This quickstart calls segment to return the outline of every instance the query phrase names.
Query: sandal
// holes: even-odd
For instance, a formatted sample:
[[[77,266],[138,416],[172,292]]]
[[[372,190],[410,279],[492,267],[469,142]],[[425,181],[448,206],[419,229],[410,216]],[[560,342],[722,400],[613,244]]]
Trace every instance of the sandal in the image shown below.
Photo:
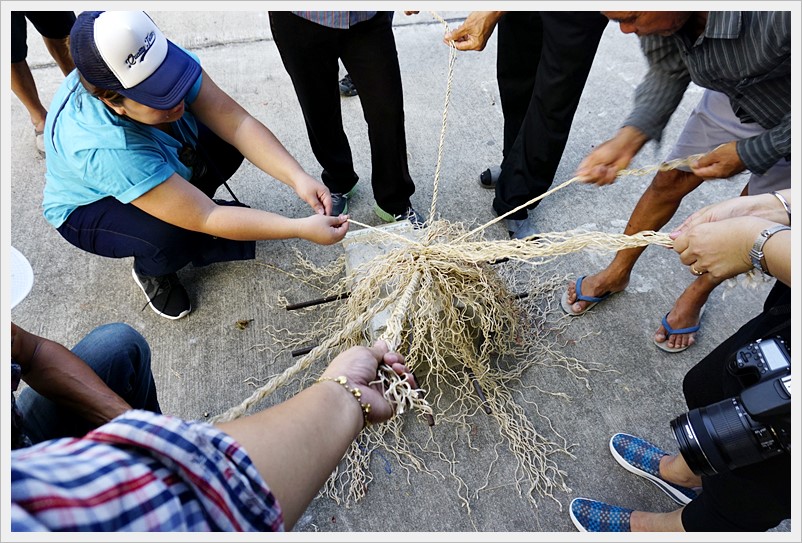
[[[685,350],[691,345],[687,345],[683,347],[668,347],[667,344],[668,339],[671,335],[686,334],[694,333],[699,331],[701,326],[701,320],[705,310],[706,305],[703,305],[700,311],[699,318],[699,324],[690,327],[674,329],[668,324],[667,319],[670,312],[665,315],[662,319],[662,324],[666,332],[666,340],[662,342],[658,342],[654,340],[655,345],[663,351],[671,353],[677,353]]]
[[[35,144],[40,156],[45,157],[45,148],[44,141],[43,130],[38,130],[34,129],[35,137]]]
[[[487,169],[480,174],[479,179],[479,184],[482,188],[489,189],[494,189],[501,172],[500,166],[494,166]]]
[[[595,296],[583,295],[581,288],[582,282],[586,276],[579,276],[575,283],[576,301],[581,301],[590,302],[583,311],[575,312],[572,308],[572,304],[568,303],[568,291],[564,290],[561,300],[561,307],[566,313],[572,316],[578,316],[583,314],[591,309],[600,302],[603,301],[614,293],[609,292],[597,297]]]

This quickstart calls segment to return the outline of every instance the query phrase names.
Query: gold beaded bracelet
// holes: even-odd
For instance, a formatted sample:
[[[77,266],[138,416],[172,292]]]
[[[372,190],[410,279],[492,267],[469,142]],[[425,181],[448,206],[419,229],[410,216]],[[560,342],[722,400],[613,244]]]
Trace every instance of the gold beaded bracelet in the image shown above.
[[[360,407],[363,417],[363,428],[369,424],[368,416],[371,410],[371,403],[362,403],[361,396],[362,394],[360,389],[356,387],[352,388],[348,386],[348,382],[346,377],[341,375],[335,378],[327,377],[321,377],[317,379],[316,383],[319,383],[327,381],[331,381],[341,385],[356,399]]]

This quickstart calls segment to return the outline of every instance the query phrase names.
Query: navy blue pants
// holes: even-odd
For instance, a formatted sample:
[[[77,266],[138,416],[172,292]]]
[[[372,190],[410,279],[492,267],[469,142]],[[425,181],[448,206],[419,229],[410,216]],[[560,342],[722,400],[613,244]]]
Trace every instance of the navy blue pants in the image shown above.
[[[255,258],[255,242],[229,240],[183,229],[156,218],[130,204],[124,204],[112,197],[107,197],[96,202],[77,208],[57,230],[69,242],[79,248],[97,255],[114,258],[134,257],[134,269],[139,275],[161,276],[176,272],[190,263],[197,267],[219,262],[251,259]],[[199,134],[196,151],[205,164],[206,168],[195,168],[201,175],[193,175],[191,182],[211,198],[219,187],[234,174],[244,159],[237,149],[222,140],[203,125],[199,125]],[[232,204],[218,200],[218,204]]]
[[[504,214],[548,190],[552,183],[568,139],[573,119],[600,40],[609,20],[598,12],[509,12],[502,17],[498,25],[497,76],[504,120],[504,140],[502,170],[497,181],[493,205],[498,214]],[[518,220],[527,218],[527,210],[521,210],[509,217]]]
[[[148,342],[136,331],[124,323],[114,323],[101,326],[93,330],[72,349],[73,353],[87,363],[100,378],[116,393],[135,409],[143,409],[161,413],[154,380],[151,370],[151,354]],[[17,404],[24,417],[24,430],[34,444],[50,439],[65,437],[80,437],[94,427],[73,411],[42,396],[28,386],[19,395]]]

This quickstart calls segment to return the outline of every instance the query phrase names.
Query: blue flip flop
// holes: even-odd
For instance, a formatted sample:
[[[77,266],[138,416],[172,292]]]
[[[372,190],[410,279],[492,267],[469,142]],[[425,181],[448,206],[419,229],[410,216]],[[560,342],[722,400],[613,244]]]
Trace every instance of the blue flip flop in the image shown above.
[[[564,291],[561,300],[561,307],[566,313],[572,316],[578,316],[583,314],[595,306],[595,305],[611,296],[613,293],[609,292],[599,297],[583,295],[581,289],[582,282],[586,276],[579,276],[576,281],[575,288],[577,301],[582,301],[589,302],[585,309],[579,312],[574,312],[572,308],[572,304],[568,303],[568,290]]]
[[[682,347],[674,348],[669,347],[666,345],[668,340],[671,335],[688,334],[698,332],[701,326],[701,320],[705,310],[706,305],[703,305],[700,311],[699,320],[699,324],[690,327],[674,329],[668,324],[667,319],[670,312],[665,315],[662,319],[662,324],[666,332],[666,340],[663,342],[658,342],[654,340],[655,345],[666,352],[675,353],[681,352],[687,349],[690,345]]]

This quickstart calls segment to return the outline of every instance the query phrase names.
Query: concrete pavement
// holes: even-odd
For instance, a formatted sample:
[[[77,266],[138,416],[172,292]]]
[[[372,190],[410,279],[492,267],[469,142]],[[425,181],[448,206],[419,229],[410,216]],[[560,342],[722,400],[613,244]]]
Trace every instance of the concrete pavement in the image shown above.
[[[607,450],[608,437],[620,431],[643,436],[671,450],[677,450],[667,422],[685,411],[680,385],[686,371],[760,309],[769,285],[752,289],[722,286],[710,298],[697,345],[680,354],[663,353],[652,344],[652,335],[676,297],[694,278],[673,252],[651,247],[636,267],[628,289],[573,322],[567,334],[578,342],[564,346],[566,354],[616,368],[619,372],[591,374],[591,391],[566,374],[557,385],[571,396],[570,401],[526,392],[574,448],[574,456],[558,460],[573,493],[539,499],[539,508],[533,510],[504,478],[471,502],[472,516],[467,515],[452,484],[421,473],[407,474],[377,456],[372,460],[375,477],[363,502],[347,509],[325,498],[316,499],[296,527],[296,531],[575,532],[566,509],[572,497],[583,496],[650,511],[672,511],[676,506],[654,486],[620,469]],[[267,379],[293,362],[274,345],[266,344],[265,327],[297,324],[276,304],[279,294],[294,302],[314,297],[314,293],[264,264],[290,270],[295,248],[320,265],[343,254],[340,246],[322,247],[298,240],[258,242],[256,260],[185,269],[179,274],[193,301],[193,313],[173,323],[142,307],[146,300],[130,277],[131,259],[111,260],[85,253],[68,244],[41,216],[45,163],[38,157],[26,111],[10,92],[4,95],[10,103],[10,138],[4,141],[4,161],[9,164],[10,199],[2,208],[11,217],[11,243],[29,258],[36,275],[32,292],[10,315],[24,329],[70,346],[99,324],[123,320],[141,332],[151,344],[155,377],[164,413],[195,419],[220,413],[252,393],[248,378]],[[308,172],[318,176],[320,169],[310,149],[299,106],[270,35],[266,12],[149,12],[169,38],[194,50],[215,82],[267,125]],[[460,53],[457,59],[438,206],[444,219],[481,223],[491,220],[491,193],[478,187],[478,173],[501,160],[502,119],[495,77],[495,36],[484,52]],[[426,12],[408,18],[398,11],[395,31],[404,86],[409,164],[418,189],[412,201],[421,211],[429,208],[445,88],[448,52],[442,41],[443,27]],[[646,65],[634,36],[625,36],[611,23],[603,38],[555,181],[566,181],[591,148],[612,135],[629,110],[634,89]],[[580,227],[608,232],[622,232],[630,212],[651,178],[626,178],[608,187],[571,186],[545,199],[527,221],[532,232],[562,231]],[[307,207],[285,186],[246,163],[229,183],[240,199],[250,205],[290,216],[308,215]],[[380,222],[372,211],[367,133],[358,98],[343,98],[343,116],[363,185],[350,210],[354,219],[374,225]],[[30,61],[43,101],[48,104],[62,78],[32,27],[29,33]],[[662,149],[650,143],[637,158],[634,167],[655,164],[666,153],[702,91],[691,87],[666,132]],[[665,232],[697,208],[738,194],[744,182],[722,181],[707,183],[685,201]],[[573,276],[592,273],[606,265],[612,255],[581,252],[548,263],[550,274]],[[475,464],[477,482],[485,475],[487,450],[495,442],[494,428],[478,420],[481,431],[473,445],[486,450],[474,457],[467,449],[461,456],[463,464]],[[502,474],[513,465],[508,451],[499,448],[498,468]],[[456,27],[467,12],[441,12]],[[487,236],[504,240],[505,230],[496,225]],[[532,371],[523,377],[526,385],[543,377]],[[244,330],[236,325],[238,320],[251,320]]]

